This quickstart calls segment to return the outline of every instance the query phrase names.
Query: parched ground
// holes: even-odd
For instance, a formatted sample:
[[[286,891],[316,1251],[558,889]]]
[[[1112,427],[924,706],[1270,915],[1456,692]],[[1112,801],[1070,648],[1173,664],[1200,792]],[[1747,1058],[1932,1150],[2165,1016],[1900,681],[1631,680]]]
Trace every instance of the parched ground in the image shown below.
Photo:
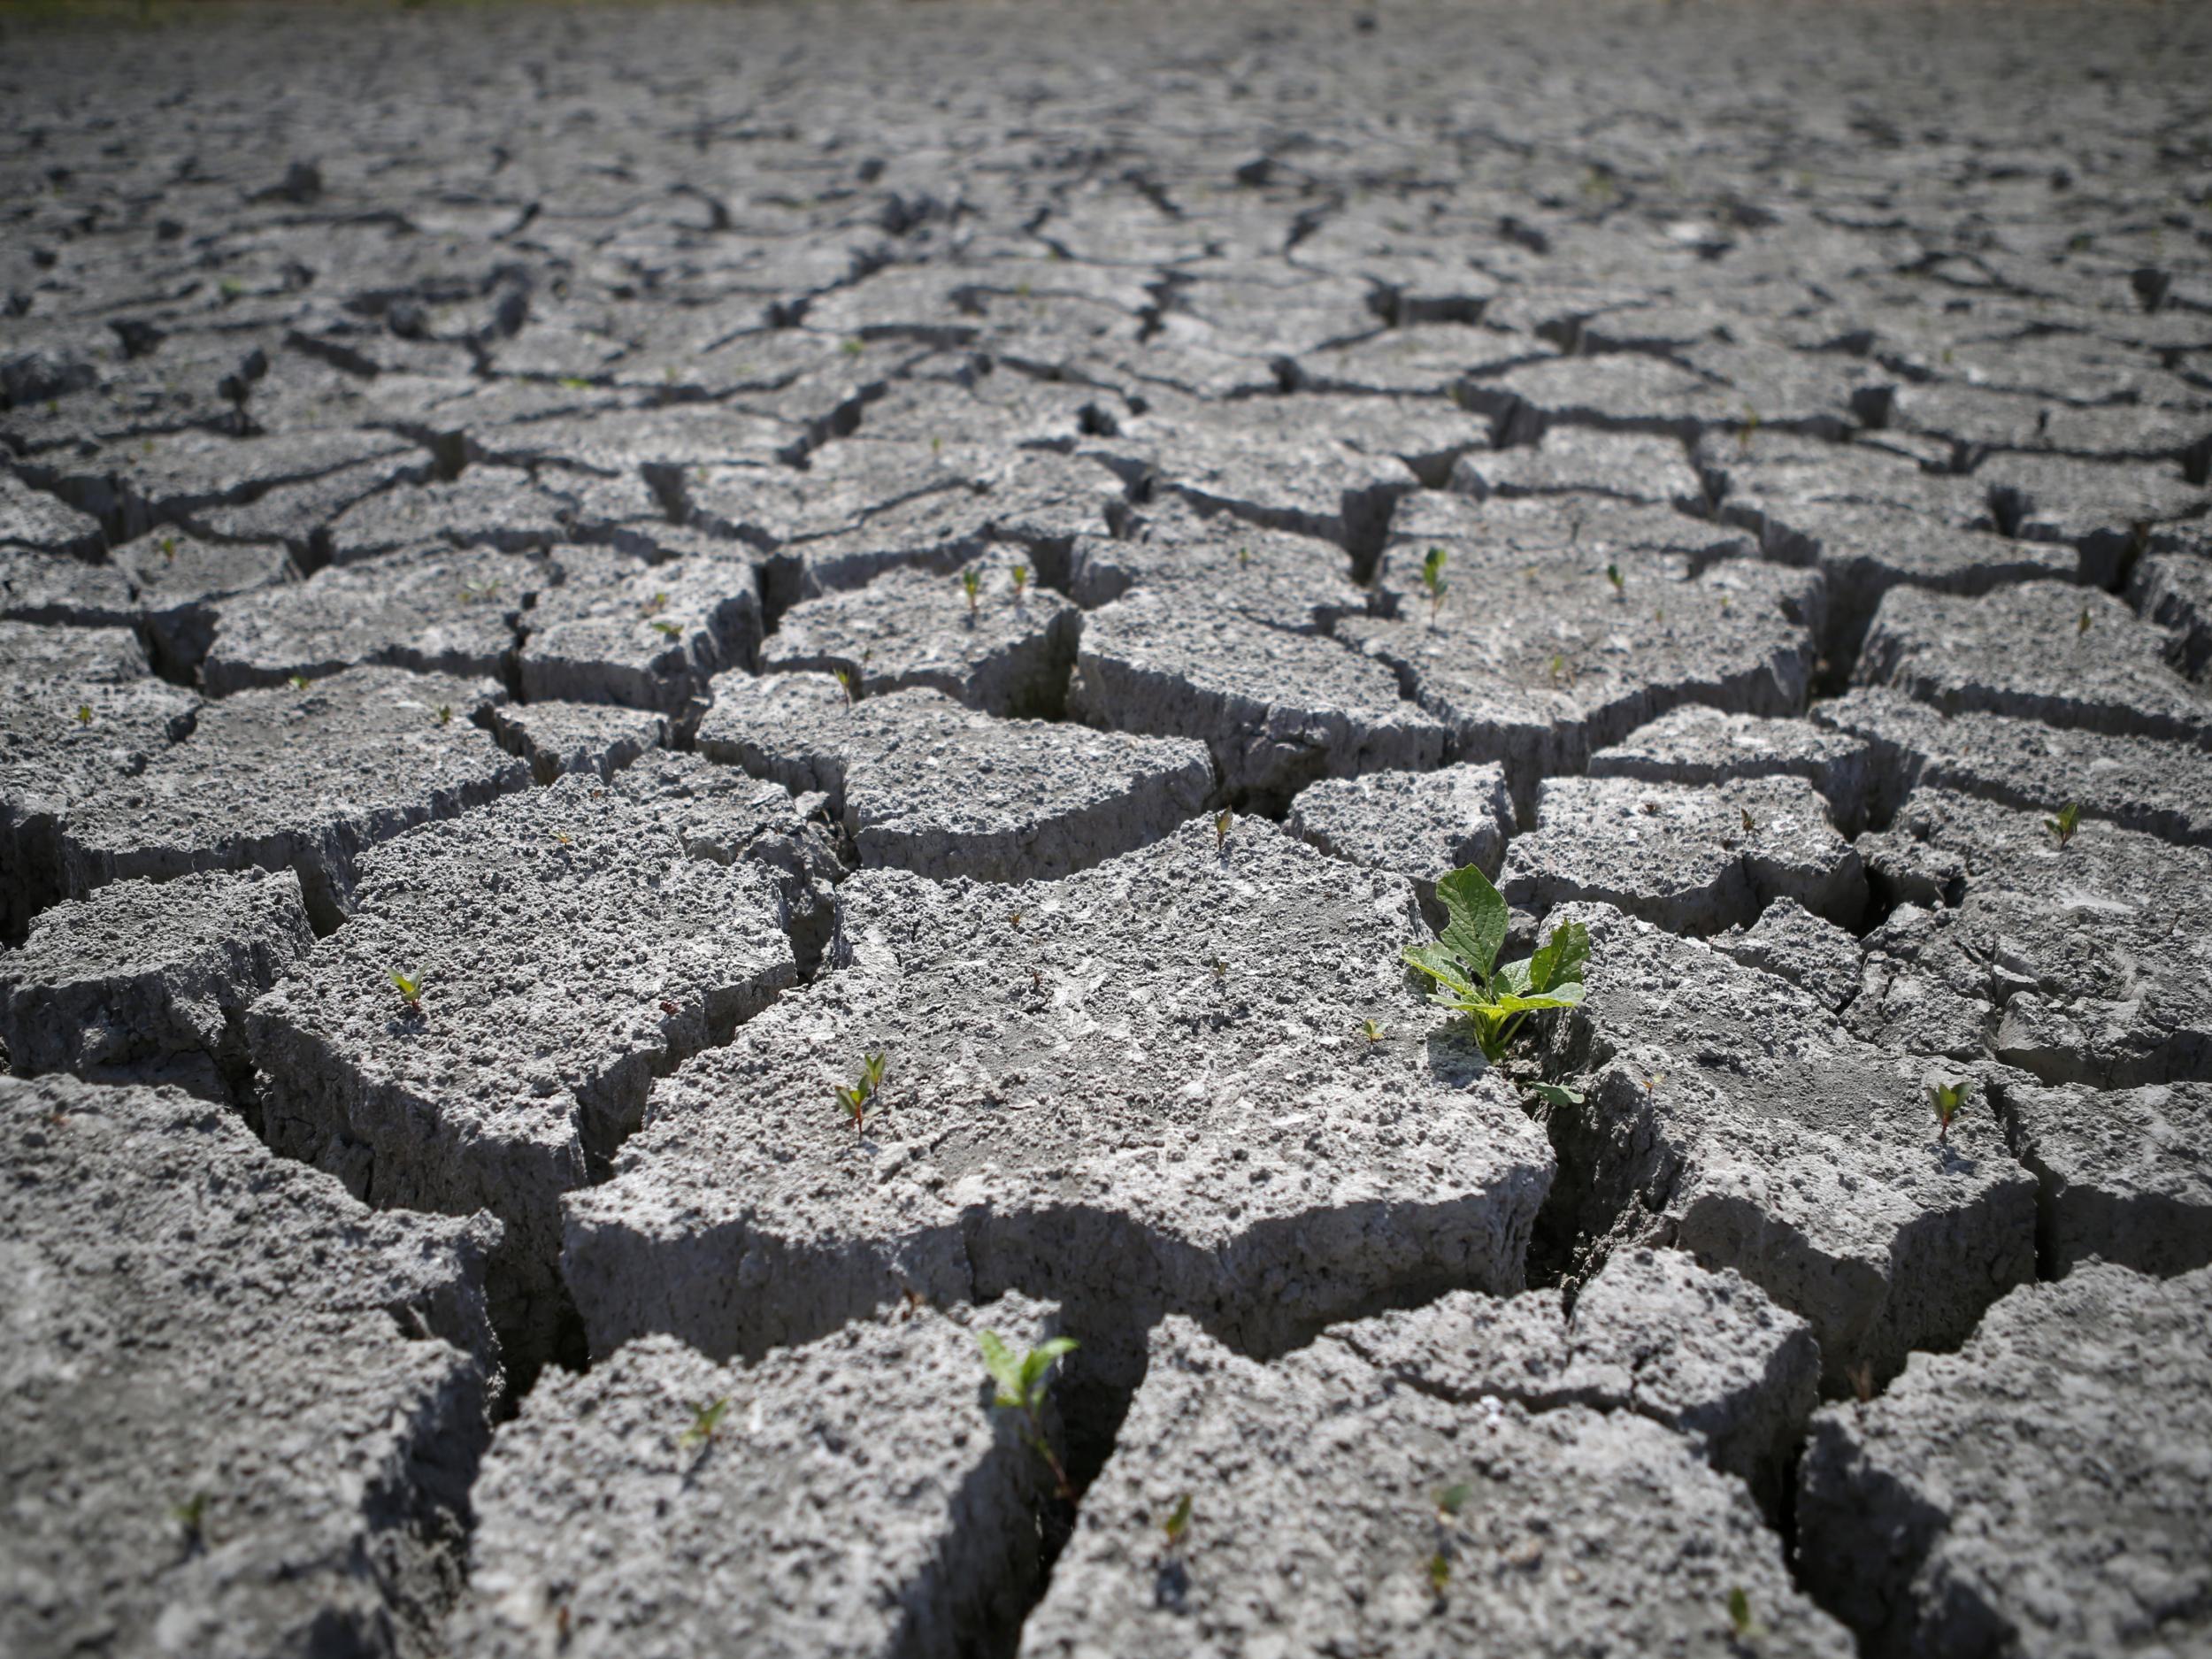
[[[11,1655],[2183,1655],[2212,1652],[2212,16],[2191,6],[981,4],[204,11],[0,21],[0,1649]],[[1446,872],[1473,864],[1511,903],[1510,956],[1582,921],[1588,995],[1489,1063],[1407,979]],[[984,1338],[1076,1340],[1025,1406],[994,1402]]]

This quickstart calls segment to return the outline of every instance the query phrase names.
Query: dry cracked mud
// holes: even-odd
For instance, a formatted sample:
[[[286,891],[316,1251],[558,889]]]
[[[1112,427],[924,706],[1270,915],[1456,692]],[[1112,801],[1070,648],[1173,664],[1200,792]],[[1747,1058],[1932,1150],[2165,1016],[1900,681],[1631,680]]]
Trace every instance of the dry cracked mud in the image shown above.
[[[0,16],[0,1647],[12,1655],[2189,1655],[2212,1641],[2212,12],[2180,6],[1639,4],[784,0],[728,7],[177,6]],[[1591,935],[1583,998],[1484,1050],[1405,971],[1469,864],[1503,895],[1509,961],[1577,922]]]

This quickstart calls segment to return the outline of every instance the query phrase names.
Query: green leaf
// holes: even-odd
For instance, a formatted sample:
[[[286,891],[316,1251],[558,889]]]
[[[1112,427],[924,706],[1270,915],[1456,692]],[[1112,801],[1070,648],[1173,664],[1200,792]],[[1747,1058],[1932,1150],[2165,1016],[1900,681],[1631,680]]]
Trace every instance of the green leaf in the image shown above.
[[[1532,961],[1524,960],[1502,965],[1492,978],[1490,987],[1493,994],[1526,994],[1535,988],[1532,983]]]
[[[1479,867],[1470,864],[1439,879],[1435,890],[1448,914],[1448,922],[1440,935],[1443,943],[1464,961],[1476,979],[1488,979],[1508,930],[1509,910],[1505,901]]]
[[[1191,1517],[1193,1506],[1192,1494],[1187,1492],[1180,1495],[1173,1508],[1161,1524],[1171,1545],[1179,1540],[1187,1530]]]
[[[1462,996],[1472,995],[1474,988],[1465,967],[1448,948],[1438,941],[1431,941],[1406,949],[1402,954],[1408,965]]]
[[[1544,991],[1566,983],[1579,981],[1591,949],[1587,927],[1579,922],[1571,922],[1555,928],[1546,944],[1536,952],[1529,964],[1529,985],[1537,991]]]
[[[1473,1493],[1470,1483],[1460,1482],[1442,1490],[1437,1495],[1436,1502],[1439,1511],[1447,1516],[1457,1516],[1461,1511]]]
[[[1509,994],[1495,996],[1488,1006],[1501,1015],[1576,1006],[1583,1000],[1584,987],[1578,982],[1570,982],[1549,991],[1524,995]]]
[[[987,1369],[1001,1391],[997,1404],[1018,1407],[1025,1403],[1021,1396],[1022,1364],[1004,1342],[995,1332],[987,1329],[978,1333],[977,1340]]]
[[[1056,1336],[1024,1356],[1020,1366],[1021,1394],[1025,1403],[1040,1403],[1043,1397],[1046,1374],[1056,1361],[1079,1346],[1074,1339]]]
[[[1531,1092],[1554,1108],[1560,1109],[1582,1104],[1585,1098],[1583,1093],[1559,1085],[1540,1082],[1529,1085]]]

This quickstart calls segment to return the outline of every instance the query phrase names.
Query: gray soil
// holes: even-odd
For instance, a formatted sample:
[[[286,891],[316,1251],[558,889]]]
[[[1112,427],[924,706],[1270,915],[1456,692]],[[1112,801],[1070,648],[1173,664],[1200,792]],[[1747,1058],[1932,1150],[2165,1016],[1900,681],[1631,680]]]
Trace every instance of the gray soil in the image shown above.
[[[2212,15],[2200,7],[1679,4],[773,0],[722,7],[233,6],[0,17],[0,1651],[364,1659],[1451,1655],[2174,1655],[2212,1640],[2212,203],[2203,121]],[[1593,943],[1580,1005],[1526,1021],[1492,1058],[1403,967],[1471,864],[1506,898],[1509,961],[1575,921]],[[1077,1345],[1009,1384],[986,1367],[1060,1336]]]

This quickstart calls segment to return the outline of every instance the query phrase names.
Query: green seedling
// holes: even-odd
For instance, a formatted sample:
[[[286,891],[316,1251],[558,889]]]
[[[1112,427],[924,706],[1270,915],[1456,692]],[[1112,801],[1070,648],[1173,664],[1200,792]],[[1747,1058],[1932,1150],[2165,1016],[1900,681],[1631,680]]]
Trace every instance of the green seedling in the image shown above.
[[[1019,1410],[1025,1419],[1028,1441],[1051,1471],[1060,1499],[1072,1504],[1075,1494],[1063,1463],[1046,1440],[1042,1431],[1042,1412],[1048,1398],[1051,1368],[1058,1359],[1079,1347],[1075,1339],[1054,1337],[1018,1357],[998,1334],[987,1329],[978,1333],[978,1342],[987,1368],[998,1390],[993,1403],[995,1409]]]
[[[672,641],[680,638],[683,632],[682,626],[675,622],[657,619],[653,621],[649,625],[664,638]]]
[[[1010,567],[1010,573],[1017,603],[1024,599],[1030,574],[1029,567],[1024,564],[1016,564]]]
[[[679,1448],[687,1450],[708,1445],[717,1438],[722,1420],[729,1409],[730,1401],[726,1396],[695,1407],[692,1423],[678,1436]]]
[[[1930,1085],[1928,1090],[1934,1113],[1939,1124],[1939,1140],[1947,1140],[1948,1126],[1963,1105],[1970,1086],[1970,1079],[1954,1082],[1938,1082]]]
[[[170,1517],[179,1528],[188,1548],[196,1550],[204,1547],[205,1540],[204,1524],[211,1494],[202,1491],[194,1493],[188,1499],[171,1506]]]
[[[2058,812],[2056,816],[2044,819],[2044,826],[2055,838],[2058,848],[2062,851],[2077,832],[2080,813],[2078,803],[2070,801]]]
[[[1233,824],[1233,814],[1230,809],[1225,808],[1213,819],[1213,826],[1217,838],[1217,854],[1225,854],[1225,845]]]
[[[849,671],[841,666],[833,670],[834,676],[845,694],[849,705],[856,703],[860,696],[858,681]]]
[[[849,357],[856,358],[862,355],[865,349],[864,342],[857,337],[846,339],[841,346],[841,350]]]
[[[1458,1516],[1472,1494],[1472,1488],[1469,1483],[1456,1483],[1437,1494],[1436,1503],[1440,1521],[1450,1521]]]
[[[449,704],[441,704],[436,710],[436,721],[441,726],[450,725],[452,718],[452,710]]]
[[[559,378],[557,383],[562,388],[572,391],[588,390],[589,383],[585,378],[575,376],[564,376]]]
[[[979,572],[972,566],[963,570],[960,575],[960,583],[968,603],[970,617],[974,617],[978,613],[981,582]]]
[[[225,302],[234,301],[244,293],[243,286],[234,279],[224,278],[219,283],[219,292]]]
[[[1444,1599],[1450,1577],[1451,1567],[1448,1556],[1442,1549],[1437,1549],[1432,1555],[1427,1564],[1426,1574],[1432,1593],[1440,1601]]]
[[[850,1118],[856,1135],[864,1133],[866,1111],[880,1090],[887,1066],[887,1055],[879,1052],[864,1054],[861,1074],[854,1086],[838,1087],[834,1092],[835,1098]]]
[[[941,435],[933,434],[931,441],[932,454],[933,458],[941,456],[942,443]]]
[[[1583,998],[1582,972],[1591,949],[1586,926],[1572,922],[1555,929],[1548,941],[1527,960],[1500,965],[1495,962],[1509,924],[1507,902],[1479,869],[1471,864],[1440,879],[1435,888],[1448,918],[1439,939],[1403,951],[1407,964],[1435,983],[1429,1000],[1469,1020],[1483,1055],[1494,1064],[1529,1013],[1578,1005]]]
[[[400,995],[409,1013],[420,1017],[422,1011],[420,1002],[423,981],[419,976],[411,977],[397,970],[392,970],[388,975],[389,981]]]
[[[641,616],[649,618],[658,614],[666,609],[669,595],[664,591],[656,591],[648,601],[641,602],[639,608]]]
[[[177,549],[175,538],[172,536],[164,536],[158,544],[165,562],[173,563]]]
[[[495,580],[486,582],[480,586],[474,586],[464,581],[460,586],[460,594],[464,602],[488,601],[497,598],[502,585]]]
[[[864,1055],[863,1079],[872,1096],[880,1091],[886,1071],[887,1056],[882,1052]]]
[[[1617,563],[1609,562],[1605,568],[1605,578],[1614,590],[1617,598],[1624,598],[1624,578]]]
[[[1567,662],[1562,654],[1555,652],[1549,657],[1548,667],[1549,675],[1554,685],[1558,685],[1568,675]]]
[[[1210,966],[1217,986],[1225,986],[1228,967],[1225,960],[1217,955],[1210,959]]]
[[[2078,634],[2085,634],[2092,626],[2092,618],[2089,607],[2085,604],[2082,607],[2078,622]]]
[[[664,366],[663,373],[664,383],[672,385],[677,382],[679,373],[677,366],[673,365]]]
[[[1171,1551],[1178,1549],[1187,1534],[1192,1516],[1193,1495],[1187,1492],[1180,1495],[1167,1515],[1162,1519],[1161,1525]]]
[[[1754,438],[1761,424],[1760,418],[1755,410],[1747,404],[1745,408],[1744,419],[1739,427],[1737,436],[1740,452],[1746,454],[1750,451]]]
[[[1733,1586],[1729,1592],[1726,1602],[1727,1616],[1733,1633],[1740,1640],[1748,1640],[1766,1633],[1765,1627],[1754,1618],[1747,1592],[1740,1586]]]
[[[1425,553],[1420,578],[1428,596],[1431,608],[1431,628],[1435,626],[1448,586],[1444,575],[1448,555],[1447,549],[1440,547],[1432,547]]]
[[[1582,1104],[1585,1097],[1582,1092],[1555,1084],[1538,1082],[1528,1085],[1530,1091],[1546,1104],[1555,1110]]]
[[[80,726],[88,726],[93,720],[93,710],[88,703],[80,703],[76,711],[75,718]]]
[[[308,687],[310,682],[304,675],[296,673],[289,676],[288,682],[296,692],[304,692]]]
[[[1386,1027],[1371,1018],[1363,1020],[1361,1029],[1362,1037],[1370,1044],[1379,1043],[1386,1033]]]
[[[1237,551],[1237,560],[1240,570],[1248,569],[1252,557],[1249,548],[1240,547]]]

